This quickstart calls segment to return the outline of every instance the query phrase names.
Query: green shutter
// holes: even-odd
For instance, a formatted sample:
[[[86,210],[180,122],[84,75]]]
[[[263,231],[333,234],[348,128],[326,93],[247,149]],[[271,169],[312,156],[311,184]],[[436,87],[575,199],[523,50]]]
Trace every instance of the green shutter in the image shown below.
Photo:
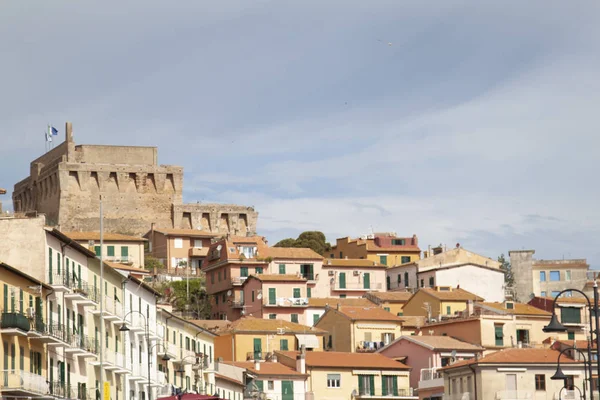
[[[313,314],[313,326],[316,325],[317,322],[320,318],[321,317],[317,314]]]
[[[293,288],[293,297],[295,298],[299,298],[301,297],[301,293],[300,288]]]
[[[370,273],[364,273],[363,286],[364,289],[369,289],[370,287]]]
[[[276,303],[276,289],[274,288],[270,288],[268,289],[269,299],[269,304],[271,305],[275,305]]]
[[[259,392],[263,392],[264,390],[264,388],[263,381],[257,380],[256,379],[255,383],[259,391]]]
[[[115,251],[114,246],[107,246],[107,255],[110,257],[114,257],[114,249]]]
[[[94,246],[94,251],[96,256],[99,257],[101,256],[101,247],[99,246]]]
[[[128,256],[128,246],[121,246],[121,257],[123,258],[127,258]]]
[[[240,276],[243,277],[248,277],[248,267],[241,267],[240,270]]]
[[[346,276],[345,272],[340,272],[339,275],[339,288],[341,289],[345,289],[346,287]]]
[[[501,325],[496,325],[495,328],[495,345],[498,346],[502,346],[504,345],[503,340],[503,326]]]
[[[397,376],[392,376],[393,391],[393,395],[396,396],[398,396],[398,385]]]
[[[49,248],[49,256],[48,260],[49,270],[49,283],[52,284],[53,282],[52,278],[53,274],[52,268],[53,266],[53,259],[52,248]]]
[[[380,264],[387,265],[387,256],[382,255],[381,257],[380,255]]]
[[[20,299],[19,297],[20,305],[20,312],[21,314],[25,311],[23,309],[24,305],[23,290],[24,289],[20,289],[20,294],[19,292]]]
[[[373,375],[369,375],[370,385],[370,394],[373,396],[375,393],[375,376]]]
[[[286,265],[284,264],[279,264],[279,274],[286,274]]]
[[[359,395],[365,394],[364,393],[364,388],[363,375],[358,375],[358,379]]]
[[[451,306],[447,306],[446,309],[446,315],[451,315]]]
[[[283,351],[287,351],[288,349],[288,340],[286,339],[281,339],[280,342],[280,350]]]
[[[298,323],[298,314],[291,314],[291,322],[296,323]]]
[[[312,292],[312,288],[308,287],[307,288],[307,298],[311,298],[312,293],[310,292]]]
[[[384,375],[383,374],[381,378],[382,384],[382,395],[384,396],[388,395],[387,378],[388,377]]]

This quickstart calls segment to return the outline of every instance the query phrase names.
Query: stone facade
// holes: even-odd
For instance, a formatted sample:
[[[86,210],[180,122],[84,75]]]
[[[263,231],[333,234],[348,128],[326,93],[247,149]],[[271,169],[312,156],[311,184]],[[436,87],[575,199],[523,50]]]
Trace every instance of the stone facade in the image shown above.
[[[67,122],[65,130],[66,141],[30,163],[30,176],[14,185],[13,204],[15,212],[35,211],[46,214],[48,224],[55,225],[66,231],[99,231],[99,202],[102,195],[105,231],[136,235],[141,235],[148,231],[152,223],[162,227],[194,227],[206,225],[204,229],[216,233],[232,233],[239,235],[256,231],[257,214],[252,207],[212,204],[182,204],[183,168],[178,166],[158,165],[157,147],[86,145],[74,145],[71,123]]]

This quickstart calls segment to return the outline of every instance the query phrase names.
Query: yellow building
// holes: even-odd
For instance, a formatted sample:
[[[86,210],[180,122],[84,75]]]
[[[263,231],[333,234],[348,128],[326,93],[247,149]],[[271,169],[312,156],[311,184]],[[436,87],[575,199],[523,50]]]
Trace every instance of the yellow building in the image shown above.
[[[347,237],[337,239],[336,244],[332,247],[331,251],[326,254],[330,258],[368,259],[374,262],[388,266],[393,266],[412,262],[420,259],[421,250],[418,246],[418,239],[416,235],[409,237],[397,237],[395,233],[376,233],[354,239]]]
[[[411,399],[418,399],[418,395],[414,397],[409,383],[410,367],[377,353],[366,354],[339,352],[287,352],[276,352],[279,362],[299,372],[308,374],[307,385],[307,398],[323,400],[362,398]]]
[[[412,295],[412,293],[407,291],[397,291],[395,292],[371,292],[367,293],[364,297],[385,310],[395,315],[399,316],[403,316],[403,309],[408,300]]]
[[[408,333],[403,331],[403,319],[390,313],[376,306],[368,307],[354,307],[338,306],[334,308],[328,308],[325,313],[318,321],[314,327],[328,331],[326,350],[341,352],[374,352],[385,345],[390,343],[396,338]]]
[[[451,317],[458,313],[467,309],[469,302],[477,301],[482,302],[483,298],[459,288],[445,287],[435,287],[433,288],[421,288],[409,298],[403,308],[403,314],[409,316],[423,316],[432,321],[439,321],[443,318]]]
[[[47,322],[44,318],[46,311],[45,299],[51,288],[45,284],[4,263],[0,262],[0,288],[2,292],[1,303],[2,315],[0,327],[0,334],[2,338],[1,355],[3,362],[1,392],[2,397],[26,397],[33,398],[46,396],[49,390],[47,371],[47,351],[45,345],[46,340],[49,336]]]
[[[103,233],[103,249],[102,253],[104,261],[136,267],[144,267],[144,247],[148,240],[141,237],[125,235],[114,233]],[[99,257],[101,253],[100,240],[100,232],[63,232],[63,234],[76,241],[83,246],[88,248],[92,251]]]
[[[215,357],[228,361],[266,360],[270,358],[275,350],[298,350],[303,344],[308,351],[322,351],[324,338],[328,332],[323,330],[282,320],[274,320],[250,317],[242,317],[220,331],[218,336],[215,340]]]

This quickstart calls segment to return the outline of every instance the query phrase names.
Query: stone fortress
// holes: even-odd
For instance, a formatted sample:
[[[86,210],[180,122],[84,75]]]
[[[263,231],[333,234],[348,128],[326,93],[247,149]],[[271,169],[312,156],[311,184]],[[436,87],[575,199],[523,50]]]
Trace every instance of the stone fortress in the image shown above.
[[[148,231],[152,223],[164,228],[196,229],[217,234],[229,234],[243,236],[255,234],[258,214],[252,207],[224,204],[182,204],[183,167],[158,164],[158,152],[156,147],[93,145],[76,145],[73,138],[72,124],[67,121],[65,129],[65,141],[30,163],[30,175],[14,185],[13,198],[14,212],[36,212],[46,214],[47,224],[59,226],[63,231],[99,231],[99,219],[100,195],[103,200],[104,230],[110,232],[137,235],[142,235]]]

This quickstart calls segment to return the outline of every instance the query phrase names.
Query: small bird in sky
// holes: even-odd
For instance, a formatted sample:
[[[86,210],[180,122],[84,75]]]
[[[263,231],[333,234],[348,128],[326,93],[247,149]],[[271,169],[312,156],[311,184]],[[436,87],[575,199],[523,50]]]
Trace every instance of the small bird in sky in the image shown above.
[[[391,42],[386,43],[389,45],[387,46],[392,46],[393,43]],[[379,42],[384,43],[381,39],[377,39]]]

